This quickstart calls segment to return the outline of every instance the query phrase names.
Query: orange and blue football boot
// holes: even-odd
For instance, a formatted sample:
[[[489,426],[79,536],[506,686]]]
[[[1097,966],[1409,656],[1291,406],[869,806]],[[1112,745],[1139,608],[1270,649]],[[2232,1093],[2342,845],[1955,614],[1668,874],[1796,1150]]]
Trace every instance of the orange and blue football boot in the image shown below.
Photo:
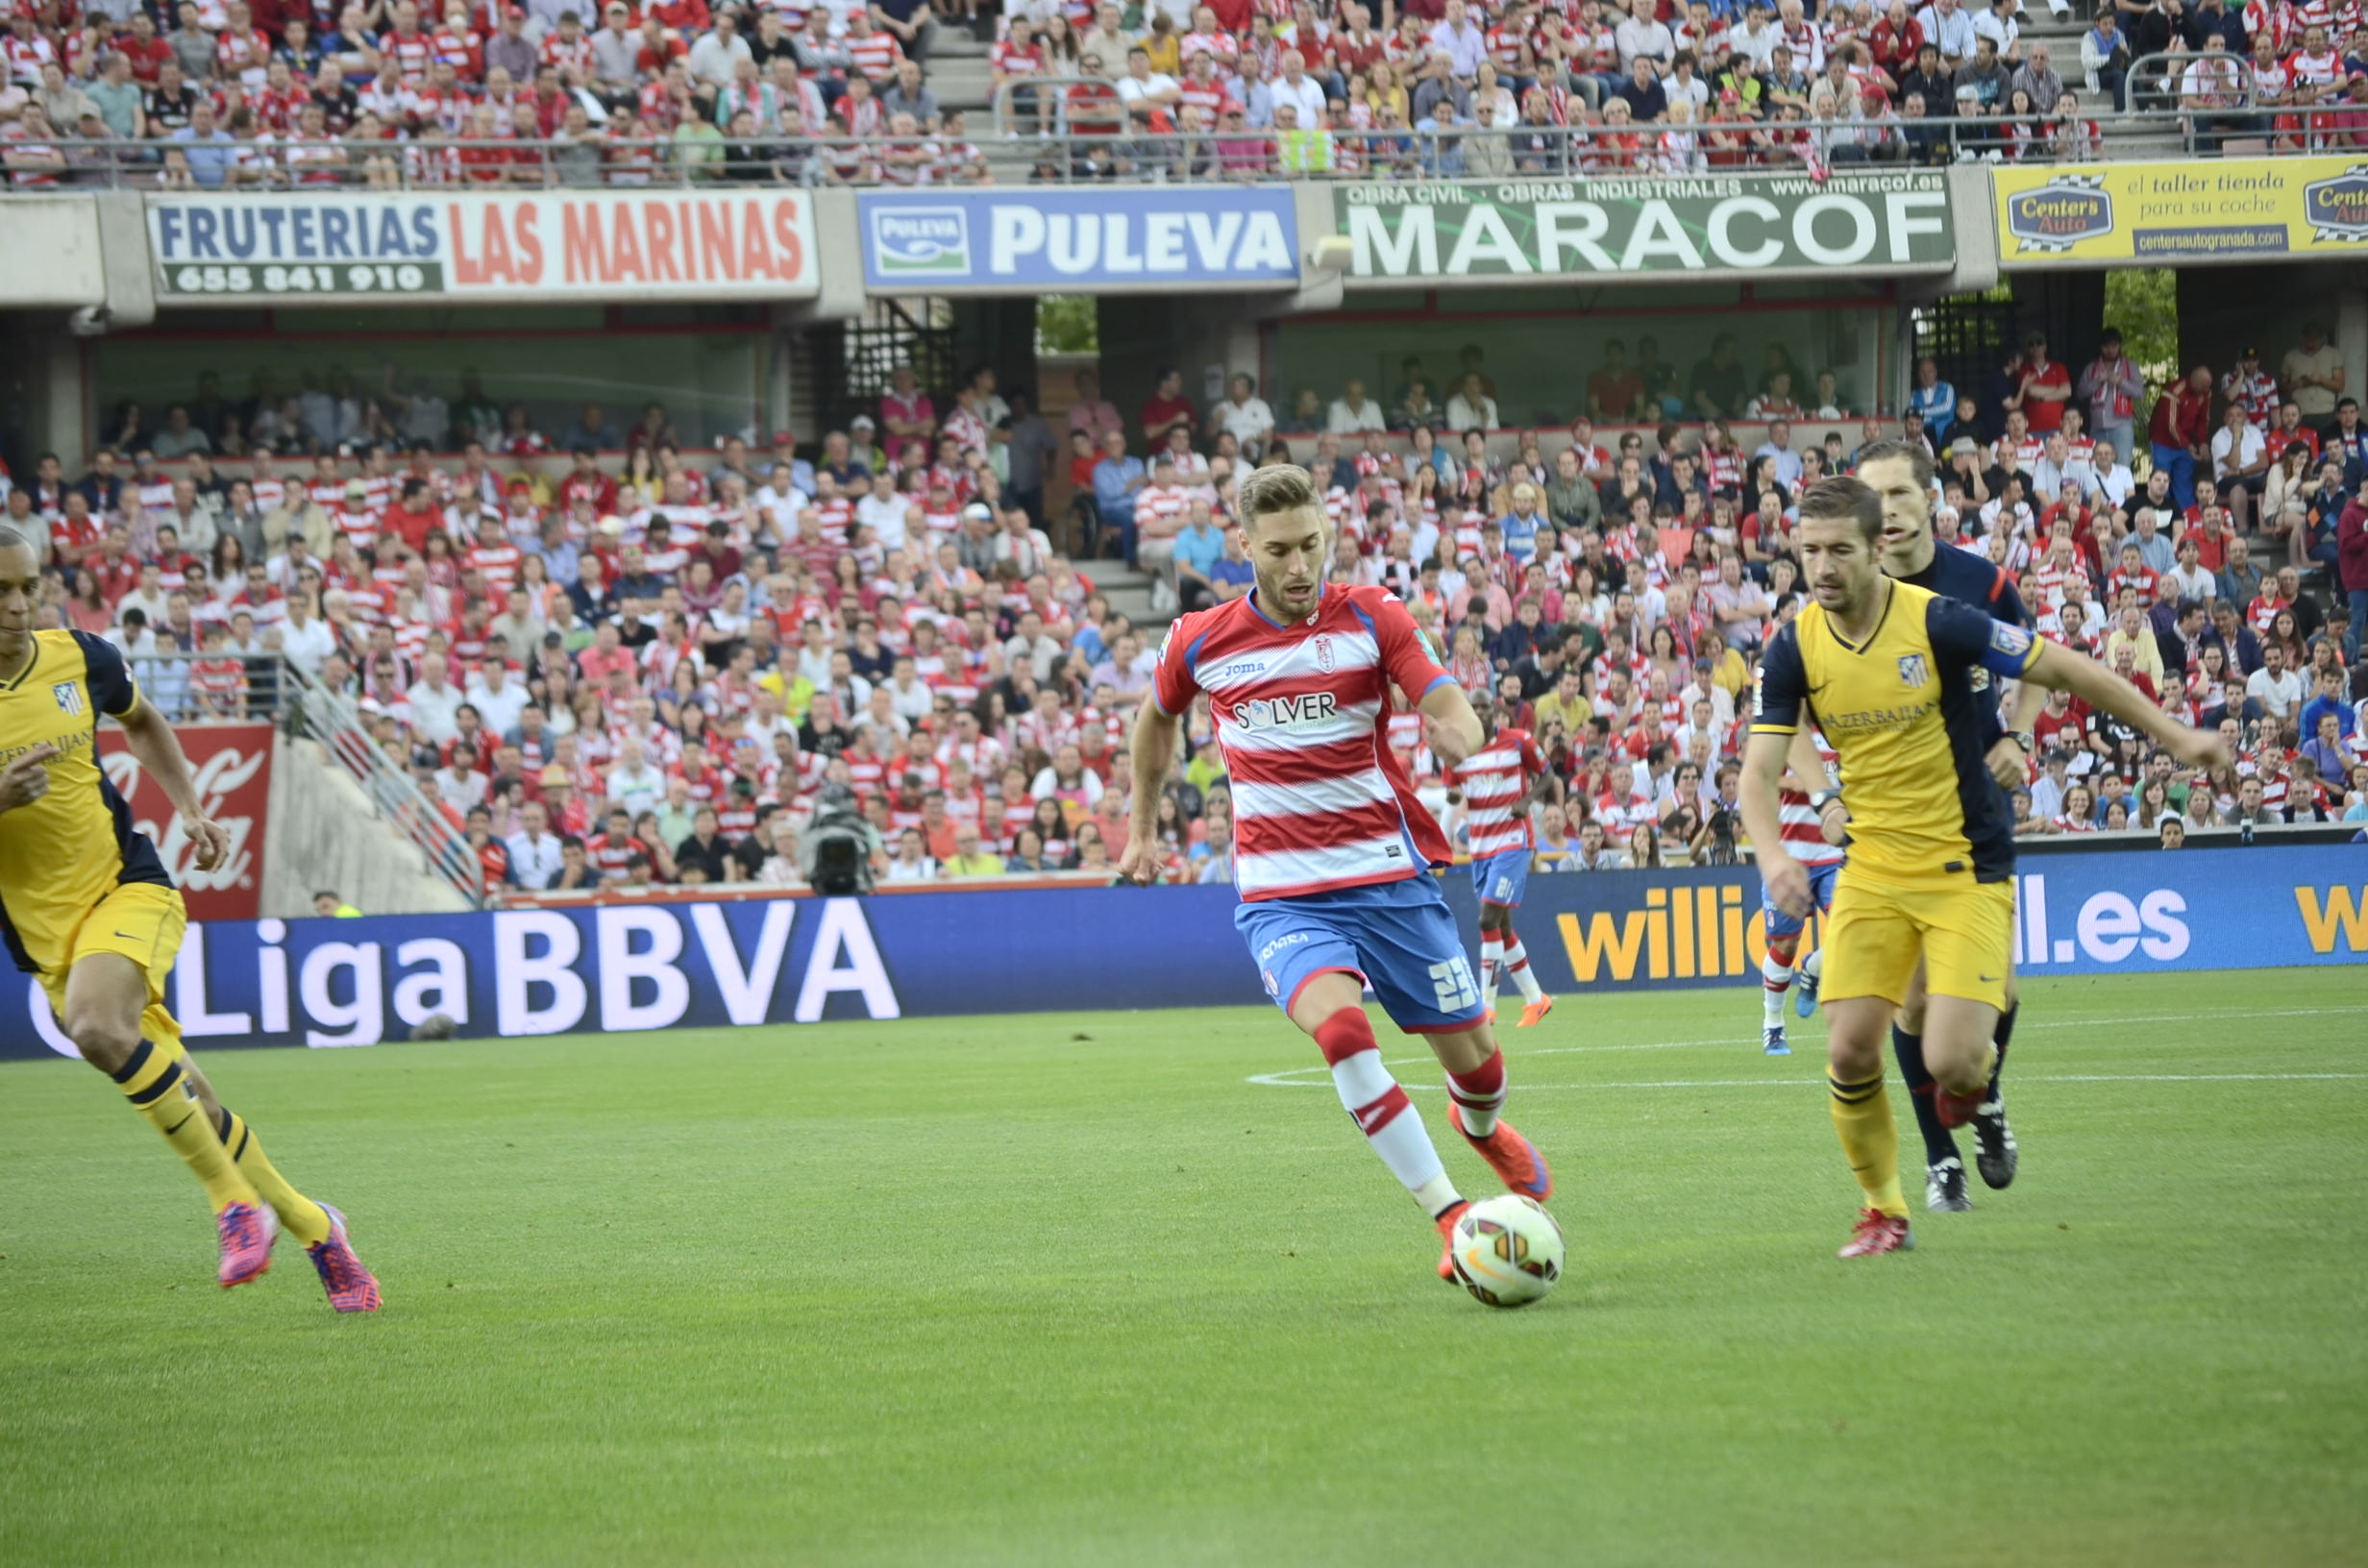
[[[1438,1270],[1441,1279],[1451,1284],[1457,1283],[1454,1264],[1454,1231],[1456,1223],[1469,1207],[1468,1201],[1460,1199],[1434,1218],[1442,1239],[1443,1248]]]
[[[1530,1141],[1500,1116],[1486,1137],[1474,1137],[1466,1127],[1461,1106],[1451,1101],[1447,1109],[1450,1123],[1494,1170],[1509,1190],[1544,1203],[1551,1195],[1553,1184],[1549,1165]]]

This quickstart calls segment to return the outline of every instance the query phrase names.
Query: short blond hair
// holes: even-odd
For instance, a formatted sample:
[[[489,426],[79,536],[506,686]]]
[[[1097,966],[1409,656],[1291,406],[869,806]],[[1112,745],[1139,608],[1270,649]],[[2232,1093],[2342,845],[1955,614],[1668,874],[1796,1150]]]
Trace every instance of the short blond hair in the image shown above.
[[[1253,525],[1261,516],[1320,505],[1313,476],[1305,469],[1292,464],[1273,464],[1258,468],[1240,479],[1237,494],[1237,508],[1245,526]]]

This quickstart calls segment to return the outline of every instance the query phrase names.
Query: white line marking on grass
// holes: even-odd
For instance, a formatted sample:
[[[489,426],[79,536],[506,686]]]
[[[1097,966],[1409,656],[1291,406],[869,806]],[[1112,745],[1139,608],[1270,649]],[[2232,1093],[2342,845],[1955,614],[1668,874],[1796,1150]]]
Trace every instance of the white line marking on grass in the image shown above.
[[[2038,1029],[2094,1028],[2104,1025],[2190,1021],[2217,1017],[2247,1018],[2337,1016],[2368,1013],[2368,1006],[2272,1010],[2239,1009],[2163,1015],[2036,1019],[2019,1024],[2018,1033]],[[1555,1055],[1646,1051],[1726,1046],[1737,1047],[1756,1043],[1740,1033],[1710,1039],[1517,1049],[1519,1059]],[[2017,1073],[2017,1082],[2153,1081],[2157,1082],[2346,1080],[2368,1074],[2116,1075],[2106,1079],[2065,1075],[2051,1079]],[[1328,1067],[1318,1065],[1246,1076],[1246,1082],[1262,1087],[1320,1087],[1328,1082]],[[1728,1082],[1672,1082],[1666,1085],[1524,1086],[1534,1088],[1623,1087],[1746,1087],[1789,1080],[1742,1080]],[[1432,1064],[1434,1057],[1412,1056],[1385,1063],[1392,1067]]]
[[[2108,1074],[2017,1075],[2016,1083],[2103,1084],[2108,1083],[2210,1083],[2368,1081],[2368,1072],[2296,1072],[2292,1073]],[[1640,1089],[1821,1088],[1822,1078],[1779,1078],[1744,1080],[1712,1080],[1606,1081],[1587,1083],[1518,1083],[1522,1092]],[[1246,1081],[1263,1087],[1304,1088],[1330,1087],[1325,1082],[1278,1074],[1254,1075]],[[1409,1091],[1425,1092],[1443,1089],[1442,1085],[1411,1081],[1402,1085]],[[1320,1067],[1299,1071],[1327,1071]]]

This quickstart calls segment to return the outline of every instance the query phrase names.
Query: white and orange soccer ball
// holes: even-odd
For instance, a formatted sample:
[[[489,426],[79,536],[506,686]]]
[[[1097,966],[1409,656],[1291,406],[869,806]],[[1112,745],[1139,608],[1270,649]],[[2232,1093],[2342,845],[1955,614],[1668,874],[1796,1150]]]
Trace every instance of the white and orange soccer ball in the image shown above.
[[[1452,1257],[1455,1275],[1474,1298],[1491,1307],[1508,1309],[1525,1306],[1544,1297],[1561,1278],[1565,1262],[1565,1239],[1557,1222],[1541,1204],[1524,1195],[1505,1194],[1471,1203],[1454,1225]]]

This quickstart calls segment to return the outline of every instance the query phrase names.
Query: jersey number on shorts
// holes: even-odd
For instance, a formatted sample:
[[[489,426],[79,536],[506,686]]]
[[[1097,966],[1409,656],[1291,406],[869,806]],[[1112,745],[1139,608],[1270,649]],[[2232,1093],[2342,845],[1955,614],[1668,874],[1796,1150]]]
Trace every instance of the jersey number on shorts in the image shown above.
[[[1461,1012],[1476,1006],[1479,1000],[1476,985],[1465,959],[1460,956],[1429,967],[1428,973],[1434,979],[1439,1011],[1448,1013]]]

